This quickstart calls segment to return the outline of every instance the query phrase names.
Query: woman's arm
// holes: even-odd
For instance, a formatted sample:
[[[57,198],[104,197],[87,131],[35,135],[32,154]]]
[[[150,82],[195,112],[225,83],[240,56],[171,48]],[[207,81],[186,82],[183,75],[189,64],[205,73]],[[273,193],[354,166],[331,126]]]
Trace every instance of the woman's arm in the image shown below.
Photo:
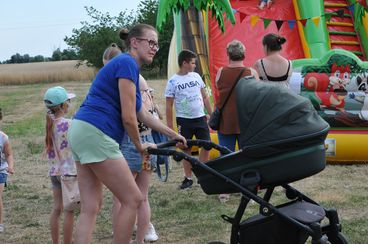
[[[209,117],[210,113],[211,115],[213,111],[212,109],[211,102],[210,104],[209,98],[206,91],[205,92],[205,88],[201,88],[201,94],[203,99],[204,105],[207,111],[208,115],[207,117],[208,117],[207,119],[209,119]]]
[[[133,142],[137,150],[141,153],[143,153],[144,149],[142,146],[139,135],[137,119],[136,108],[136,86],[131,80],[119,78],[119,88],[121,108],[122,123],[129,136]]]
[[[174,98],[172,97],[166,97],[166,114],[167,126],[172,129],[173,129],[173,110]]]
[[[141,109],[137,114],[139,120],[143,123],[148,127],[153,129],[166,135],[172,139],[181,141],[186,146],[186,142],[185,138],[178,134],[173,130],[161,122],[161,120],[156,119],[153,115],[144,109]]]
[[[154,108],[160,120],[163,120],[163,116],[157,104],[153,102],[154,106]]]
[[[9,141],[7,141],[4,145],[4,152],[8,165],[8,170],[7,168],[8,173],[13,174],[14,172],[14,160],[12,151],[11,146]]]
[[[258,72],[253,68],[250,68],[252,76],[253,75],[257,80],[261,80],[259,78]]]
[[[220,79],[223,67],[220,67],[216,75],[215,82],[216,90],[217,88],[217,84],[219,79]]]
[[[253,68],[257,73],[258,75],[260,73],[259,66],[259,62],[261,61],[258,60],[254,63]]]

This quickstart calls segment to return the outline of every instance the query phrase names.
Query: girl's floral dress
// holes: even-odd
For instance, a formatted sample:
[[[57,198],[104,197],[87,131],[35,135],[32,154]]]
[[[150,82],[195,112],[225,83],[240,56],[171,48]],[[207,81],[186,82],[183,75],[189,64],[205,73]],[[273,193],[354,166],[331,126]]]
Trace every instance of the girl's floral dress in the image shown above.
[[[73,175],[77,175],[74,159],[73,160],[71,149],[68,143],[67,137],[67,133],[71,123],[70,119],[63,118],[59,118],[54,120],[53,133],[53,149],[47,152],[47,156],[49,167],[49,176]]]

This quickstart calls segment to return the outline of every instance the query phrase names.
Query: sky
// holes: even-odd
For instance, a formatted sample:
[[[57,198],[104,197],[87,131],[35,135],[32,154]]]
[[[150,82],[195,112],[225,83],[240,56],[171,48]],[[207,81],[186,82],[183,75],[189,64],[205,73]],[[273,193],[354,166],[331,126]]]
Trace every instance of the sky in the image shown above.
[[[62,50],[68,48],[67,44],[63,40],[66,36],[71,37],[73,28],[79,29],[82,25],[79,22],[84,21],[92,22],[84,7],[91,6],[103,13],[109,12],[111,16],[117,16],[122,10],[135,10],[141,0],[56,0],[8,0],[4,1],[0,1],[0,61],[8,60],[13,55],[18,53],[22,55],[27,54],[31,56],[42,55],[46,57],[51,57],[54,50],[58,48]]]

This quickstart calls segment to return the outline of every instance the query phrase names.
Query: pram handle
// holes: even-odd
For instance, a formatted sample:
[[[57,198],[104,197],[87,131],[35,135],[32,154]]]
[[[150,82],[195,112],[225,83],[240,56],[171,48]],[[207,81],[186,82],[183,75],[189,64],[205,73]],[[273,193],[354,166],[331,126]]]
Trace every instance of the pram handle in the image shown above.
[[[217,144],[210,141],[204,140],[187,140],[187,143],[188,147],[196,146],[201,147],[202,147],[206,150],[216,149],[217,150],[222,154],[228,154],[232,152],[232,151],[225,147]],[[174,140],[172,140],[165,142],[157,144],[156,143],[157,149],[153,151],[153,148],[149,148],[147,149],[148,153],[158,155],[174,155],[172,154],[166,154],[170,152],[164,152],[165,150],[164,149],[175,146],[180,141]],[[168,151],[173,151],[177,152],[174,150],[170,150]]]

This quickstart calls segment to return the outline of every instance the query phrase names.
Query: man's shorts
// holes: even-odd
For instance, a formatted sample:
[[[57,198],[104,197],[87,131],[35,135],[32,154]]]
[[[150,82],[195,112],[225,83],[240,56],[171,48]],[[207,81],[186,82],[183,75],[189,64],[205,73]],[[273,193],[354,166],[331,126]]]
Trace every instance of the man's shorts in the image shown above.
[[[122,158],[123,156],[119,148],[119,144],[117,142],[97,128],[89,123],[79,120],[74,119],[68,132],[68,140],[70,144],[72,150],[73,156],[75,161],[78,161],[82,164],[101,162],[107,159],[115,159]]]
[[[207,122],[206,116],[201,117],[193,119],[183,118],[177,117],[176,120],[178,129],[178,133],[180,134],[187,139],[192,139],[194,135],[196,139],[206,140],[210,140],[210,133],[209,128]]]
[[[141,155],[137,150],[133,142],[128,135],[125,135],[123,141],[121,145],[121,150],[128,164],[131,171],[134,172],[138,173],[142,171],[143,170],[152,170],[156,167],[157,155],[150,155],[150,161],[148,162],[143,162]],[[154,143],[154,141],[151,134],[146,134],[148,135],[142,135],[140,136],[142,144],[143,143],[148,142],[150,143]]]

